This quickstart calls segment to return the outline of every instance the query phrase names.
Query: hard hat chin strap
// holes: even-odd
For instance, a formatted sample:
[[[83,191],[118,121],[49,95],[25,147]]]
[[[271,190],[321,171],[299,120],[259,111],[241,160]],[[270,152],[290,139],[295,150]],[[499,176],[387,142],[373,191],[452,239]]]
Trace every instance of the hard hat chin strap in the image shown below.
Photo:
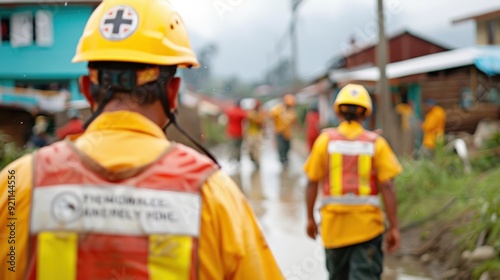
[[[168,127],[173,124],[176,129],[180,132],[187,138],[198,148],[206,154],[210,159],[216,163],[219,168],[221,167],[215,157],[201,144],[191,136],[183,129],[177,123],[175,114],[171,111],[168,99],[165,85],[165,81],[159,81],[155,84],[157,84],[158,90],[160,94],[160,99],[165,113],[169,121],[163,129],[165,133]]]
[[[177,123],[175,114],[171,111],[168,99],[165,85],[165,81],[162,79],[156,82],[157,87],[162,106],[167,117],[169,121],[167,125],[163,129],[166,135],[166,130],[172,123],[177,130],[178,130],[187,138],[198,148],[217,164],[220,169],[220,165],[214,156],[210,152],[191,136],[183,129]],[[112,100],[114,93],[113,87],[108,86],[106,93],[103,99],[100,103],[96,111],[92,112],[92,116],[86,121],[84,125],[85,130],[103,111],[105,106]]]
[[[86,130],[89,125],[101,114],[107,104],[113,98],[114,92],[111,86],[110,85],[107,89],[106,93],[103,100],[100,103],[96,111],[92,112],[92,116],[84,123],[84,129]]]

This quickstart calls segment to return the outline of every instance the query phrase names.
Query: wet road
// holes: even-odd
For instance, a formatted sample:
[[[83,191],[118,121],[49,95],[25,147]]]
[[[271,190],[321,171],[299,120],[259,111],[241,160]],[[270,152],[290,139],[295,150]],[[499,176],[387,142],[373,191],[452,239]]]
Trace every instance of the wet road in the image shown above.
[[[217,157],[224,171],[228,173],[242,189],[253,207],[255,212],[258,217],[269,244],[286,278],[290,280],[327,279],[327,273],[324,263],[324,251],[319,238],[315,241],[308,238],[305,232],[306,218],[306,212],[304,198],[306,179],[302,169],[304,158],[292,150],[290,154],[290,163],[287,169],[283,170],[279,161],[274,141],[268,139],[264,141],[259,170],[255,169],[247,154],[243,152],[242,159],[239,165],[227,159],[228,151],[226,147],[222,146],[213,150]],[[399,262],[392,260],[387,260],[385,265],[384,280],[419,280],[427,278],[414,277],[405,275]]]

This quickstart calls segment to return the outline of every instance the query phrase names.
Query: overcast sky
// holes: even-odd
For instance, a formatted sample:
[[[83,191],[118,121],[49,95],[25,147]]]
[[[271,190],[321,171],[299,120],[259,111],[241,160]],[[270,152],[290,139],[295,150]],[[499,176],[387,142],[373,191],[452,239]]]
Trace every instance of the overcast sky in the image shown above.
[[[290,0],[170,0],[183,18],[188,27],[193,47],[197,50],[212,41],[218,46],[218,52],[214,58],[212,65],[214,73],[220,77],[236,76],[241,79],[249,81],[260,80],[267,69],[281,57],[290,55],[290,45],[288,40],[277,50],[278,43],[285,33],[290,21]],[[298,21],[299,75],[305,78],[311,77],[321,72],[329,60],[342,51],[348,43],[352,34],[362,41],[376,38],[376,0],[304,0],[300,8]],[[412,31],[446,46],[454,48],[470,46],[475,43],[475,24],[471,21],[454,25],[450,22],[454,19],[500,7],[500,1],[490,0],[385,0],[385,9],[387,17],[386,31],[390,33],[405,29]]]

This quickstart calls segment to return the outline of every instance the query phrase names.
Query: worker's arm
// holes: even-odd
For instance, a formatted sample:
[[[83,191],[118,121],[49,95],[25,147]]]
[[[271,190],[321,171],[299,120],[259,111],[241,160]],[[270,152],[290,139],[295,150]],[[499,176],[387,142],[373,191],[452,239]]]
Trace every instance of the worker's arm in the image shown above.
[[[209,178],[202,190],[202,217],[199,256],[200,262],[200,279],[240,279],[244,280],[265,279],[284,279],[282,274],[261,230],[254,213],[246,198],[232,180],[226,175],[221,172],[217,172]]]
[[[306,196],[307,218],[308,219],[307,226],[307,234],[310,238],[315,239],[317,235],[317,225],[314,216],[314,208],[317,197],[318,189],[318,182],[313,181],[309,180],[306,189]]]
[[[32,157],[28,155],[10,164],[0,172],[0,264],[0,279],[5,280],[19,280],[24,279],[28,256],[27,253],[29,230],[29,219],[31,200],[32,164]]]
[[[264,123],[266,118],[265,113],[261,112],[257,112],[255,113],[256,117],[254,121],[258,124],[261,125],[265,124]]]
[[[394,186],[393,180],[390,180],[379,184],[379,188],[383,198],[386,213],[388,219],[390,223],[390,227],[387,234],[387,250],[390,254],[395,251],[399,248],[400,242],[399,231],[399,227],[397,215],[397,201],[396,192]]]
[[[282,109],[282,108],[281,104],[278,104],[276,105],[270,109],[269,113],[269,117],[273,119],[277,118],[281,113]]]
[[[375,144],[375,168],[377,171],[378,186],[383,198],[386,214],[390,223],[390,227],[387,233],[386,238],[387,251],[390,253],[395,251],[399,248],[400,244],[399,226],[397,216],[397,199],[393,179],[402,172],[402,168],[398,160],[386,140],[382,137],[378,137]]]
[[[327,163],[327,147],[329,139],[329,135],[323,132],[315,141],[311,153],[307,159],[303,168],[308,178],[308,183],[306,189],[306,196],[307,218],[308,218],[306,231],[309,237],[315,239],[317,234],[317,227],[314,215],[314,207],[318,191],[318,182],[322,180],[326,175]]]

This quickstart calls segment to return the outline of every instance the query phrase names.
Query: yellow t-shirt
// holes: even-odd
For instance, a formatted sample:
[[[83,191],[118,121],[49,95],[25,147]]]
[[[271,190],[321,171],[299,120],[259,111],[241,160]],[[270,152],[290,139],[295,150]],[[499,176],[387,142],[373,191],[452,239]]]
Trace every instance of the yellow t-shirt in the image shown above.
[[[265,121],[265,113],[262,111],[253,111],[249,113],[248,122],[248,127],[247,131],[248,135],[259,135],[262,131],[263,126]]]
[[[278,134],[282,134],[285,139],[290,139],[292,136],[292,125],[296,122],[297,116],[295,110],[292,108],[287,109],[284,104],[279,104],[270,109],[270,114],[273,119],[275,132]]]
[[[251,207],[239,189],[228,176],[219,171],[210,176],[202,188],[202,210],[199,249],[199,279],[284,279],[261,231]],[[75,143],[78,148],[101,165],[111,170],[137,167],[155,160],[170,144],[160,128],[144,117],[136,113],[125,111],[104,113],[93,122],[82,136],[77,139]],[[32,184],[32,155],[27,155],[12,163],[0,172],[0,225],[2,229],[0,236],[0,261],[1,265],[0,280],[20,280],[24,278],[27,257],[26,253],[29,230],[29,218]],[[10,178],[9,170],[14,170],[16,178],[15,186],[17,223],[16,228],[16,274],[5,269],[8,258],[8,232],[4,230],[8,224],[8,187]]]
[[[429,112],[426,116],[424,121],[422,125],[422,129],[424,134],[423,137],[423,146],[429,149],[434,149],[436,145],[436,141],[440,140],[443,136],[445,131],[446,121],[446,113],[444,109],[439,106],[434,106]]]
[[[398,104],[395,108],[398,114],[400,114],[402,119],[402,123],[401,123],[403,132],[404,131],[408,131],[410,128],[410,118],[413,114],[413,110],[411,106],[407,104],[401,103],[402,104]]]
[[[364,242],[372,239],[384,231],[383,213],[381,209],[371,205],[361,206],[329,205],[321,209],[322,220],[321,223],[321,233],[325,248],[338,248]],[[377,180],[380,182],[385,182],[394,178],[402,171],[402,167],[389,145],[383,137],[378,137],[375,143],[374,166],[376,170]],[[330,136],[326,133],[322,133],[314,143],[312,151],[303,167],[310,181],[320,182],[326,179],[328,163],[328,155],[327,148]],[[342,122],[337,128],[339,132],[349,139],[354,139],[360,135],[364,130],[361,124],[354,122]]]

